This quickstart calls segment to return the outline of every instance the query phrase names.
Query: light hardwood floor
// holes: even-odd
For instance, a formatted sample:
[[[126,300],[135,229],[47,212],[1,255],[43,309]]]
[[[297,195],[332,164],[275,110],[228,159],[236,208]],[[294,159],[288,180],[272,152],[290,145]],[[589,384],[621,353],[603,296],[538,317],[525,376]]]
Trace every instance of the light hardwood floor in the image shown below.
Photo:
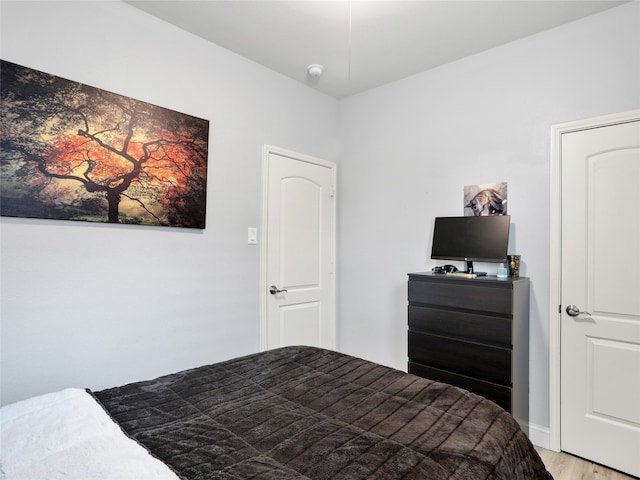
[[[606,468],[602,466],[562,452],[554,452],[536,446],[536,448],[546,466],[547,470],[552,474],[555,480],[635,480],[636,478]]]

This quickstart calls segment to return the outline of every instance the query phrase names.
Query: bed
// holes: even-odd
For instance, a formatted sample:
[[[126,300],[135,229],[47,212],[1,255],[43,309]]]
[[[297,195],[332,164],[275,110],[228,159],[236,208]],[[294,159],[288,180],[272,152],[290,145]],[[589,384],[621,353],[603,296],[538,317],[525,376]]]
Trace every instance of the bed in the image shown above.
[[[315,480],[325,479],[528,480],[552,480],[534,448],[513,417],[493,403],[470,392],[332,351],[300,346],[272,350],[144,381],[95,392],[71,389],[30,399],[0,408],[2,443],[0,457],[2,472],[7,478],[35,480],[40,478],[194,480],[278,479]]]

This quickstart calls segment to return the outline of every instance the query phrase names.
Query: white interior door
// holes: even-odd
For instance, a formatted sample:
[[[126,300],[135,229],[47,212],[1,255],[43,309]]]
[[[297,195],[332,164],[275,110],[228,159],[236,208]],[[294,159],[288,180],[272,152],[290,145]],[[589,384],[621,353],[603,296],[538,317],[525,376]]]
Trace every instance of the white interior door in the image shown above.
[[[561,349],[561,446],[563,450],[640,477],[640,131],[640,120],[625,123],[564,133],[561,139],[562,212]]]
[[[335,287],[334,274],[335,252],[335,164],[273,147],[265,147],[265,256],[266,262],[264,279],[265,319],[263,323],[262,340],[263,348],[270,349],[290,345],[308,345],[335,349]]]

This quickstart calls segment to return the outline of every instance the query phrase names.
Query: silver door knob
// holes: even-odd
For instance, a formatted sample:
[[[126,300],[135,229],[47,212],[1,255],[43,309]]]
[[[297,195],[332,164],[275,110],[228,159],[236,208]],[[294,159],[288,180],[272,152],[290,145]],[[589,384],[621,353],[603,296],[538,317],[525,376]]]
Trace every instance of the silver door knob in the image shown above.
[[[591,316],[590,312],[585,312],[581,311],[579,307],[575,305],[571,304],[566,307],[566,312],[569,316],[574,317],[576,317],[582,314],[583,315]]]
[[[285,289],[278,289],[278,287],[274,285],[273,284],[270,288],[269,292],[273,295],[275,295],[279,293],[287,293],[287,290]]]

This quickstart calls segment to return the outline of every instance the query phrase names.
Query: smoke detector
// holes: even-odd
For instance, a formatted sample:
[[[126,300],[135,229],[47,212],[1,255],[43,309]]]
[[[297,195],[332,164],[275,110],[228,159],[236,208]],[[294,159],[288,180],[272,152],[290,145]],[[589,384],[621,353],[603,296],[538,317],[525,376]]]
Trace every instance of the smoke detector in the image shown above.
[[[322,74],[324,69],[323,65],[317,64],[311,64],[307,67],[307,71],[310,76],[315,77],[320,77]]]

